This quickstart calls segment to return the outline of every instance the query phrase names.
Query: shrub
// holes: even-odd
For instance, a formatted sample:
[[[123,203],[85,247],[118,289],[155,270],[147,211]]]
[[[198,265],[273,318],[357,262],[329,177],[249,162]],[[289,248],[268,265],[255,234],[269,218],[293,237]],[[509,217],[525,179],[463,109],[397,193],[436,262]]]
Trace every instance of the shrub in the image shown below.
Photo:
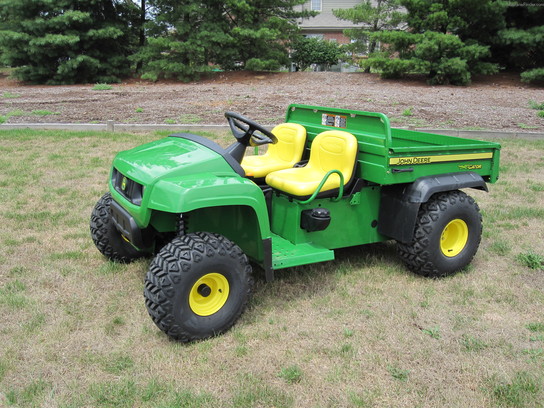
[[[376,57],[372,57],[361,63],[363,68],[369,67],[379,72],[381,77],[387,79],[395,79],[402,78],[406,74],[415,72],[416,68],[415,61],[395,58],[391,58],[384,56],[378,56]]]
[[[384,44],[388,44],[381,53],[372,55],[364,64],[380,72],[382,77],[389,78],[398,78],[410,73],[425,74],[430,84],[437,85],[447,84],[460,85],[470,84],[472,74],[491,74],[497,72],[498,68],[496,64],[488,63],[484,61],[490,55],[489,48],[475,43],[465,43],[457,35],[429,31],[422,34],[416,34],[403,31],[376,33],[372,36]]]
[[[321,40],[314,38],[305,38],[303,37],[293,43],[293,52],[291,56],[292,61],[297,65],[300,70],[304,70],[313,64],[333,65],[337,64],[343,53],[338,44],[334,42]]]
[[[544,85],[544,68],[537,68],[527,71],[523,72],[521,75],[521,79],[523,82],[535,84],[540,84]]]
[[[245,67],[247,70],[256,71],[275,71],[279,70],[280,66],[279,61],[273,59],[269,60],[264,60],[256,58],[252,58],[247,61]]]

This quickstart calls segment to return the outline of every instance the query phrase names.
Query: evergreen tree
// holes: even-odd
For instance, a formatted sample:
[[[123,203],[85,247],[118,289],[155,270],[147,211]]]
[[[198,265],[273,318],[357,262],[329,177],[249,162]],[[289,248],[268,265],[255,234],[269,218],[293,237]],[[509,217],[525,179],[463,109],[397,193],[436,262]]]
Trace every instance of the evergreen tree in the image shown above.
[[[130,68],[127,58],[134,43],[130,24],[135,12],[133,2],[107,0],[1,0],[0,5],[0,14],[5,22],[4,30],[0,32],[0,47],[3,63],[17,68],[13,74],[21,80],[37,83],[58,84],[90,82],[114,82],[129,74]]]
[[[445,34],[456,34],[463,42],[473,40],[485,45],[489,45],[500,29],[504,28],[504,18],[505,2],[500,0],[399,0],[408,12],[406,20],[412,32],[421,33],[428,31],[433,31]]]
[[[215,0],[206,0],[201,2],[172,0],[149,0],[152,12],[147,28],[148,39],[145,45],[134,58],[143,65],[144,79],[156,80],[161,77],[185,80],[195,78],[201,73],[211,70],[209,62],[213,61],[218,51],[229,53],[233,46],[232,41],[228,34],[228,27],[224,17],[223,2]]]
[[[481,61],[490,56],[489,48],[475,43],[469,45],[460,40],[459,36],[429,31],[422,34],[409,33],[402,31],[393,31],[379,34],[379,40],[387,44],[386,50],[380,53],[376,53],[368,59],[365,63],[381,72],[382,77],[391,78],[397,78],[409,73],[426,74],[429,84],[438,85],[444,84],[465,85],[470,82],[473,73],[484,73],[488,74],[496,72],[496,65]],[[392,58],[393,54],[397,58]]]
[[[518,71],[524,71],[521,75],[523,81],[528,82],[544,83],[544,0],[537,0],[531,1],[531,5],[527,5],[527,1],[509,2],[505,14],[505,28],[498,33],[493,46],[493,55],[496,60],[507,69]]]
[[[148,0],[154,13],[148,26],[147,46],[143,47],[135,59],[143,64],[143,78],[155,80],[161,77],[190,80],[212,69],[213,64],[225,69],[248,69],[259,70],[276,69],[288,62],[287,44],[297,29],[295,18],[312,14],[308,12],[296,12],[293,7],[305,0],[229,0],[225,1],[207,0],[196,2],[192,0]]]
[[[237,61],[241,67],[253,70],[274,70],[289,63],[287,46],[297,37],[298,31],[297,18],[314,16],[316,13],[308,11],[295,11],[296,6],[304,4],[306,0],[230,0],[225,3],[225,14],[227,18],[229,27],[228,29],[237,51],[234,61],[231,55],[220,55],[217,61],[221,66],[228,69],[233,67],[233,62]]]
[[[381,72],[383,76],[396,77],[409,73],[425,74],[431,84],[450,84],[463,85],[469,83],[473,74],[489,74],[497,72],[498,66],[489,61],[490,55],[489,46],[481,44],[491,39],[503,25],[502,14],[504,10],[504,2],[497,0],[481,0],[477,2],[470,0],[399,0],[408,12],[406,18],[409,28],[405,31],[398,31],[375,33],[372,37],[388,46],[368,59],[364,64]]]
[[[337,9],[333,10],[333,14],[340,19],[350,21],[354,24],[363,24],[362,28],[344,30],[344,34],[353,40],[357,40],[348,47],[352,52],[361,53],[374,53],[378,44],[375,38],[370,36],[371,33],[387,30],[395,30],[404,20],[405,15],[400,8],[399,0],[364,0],[360,4],[348,9]]]

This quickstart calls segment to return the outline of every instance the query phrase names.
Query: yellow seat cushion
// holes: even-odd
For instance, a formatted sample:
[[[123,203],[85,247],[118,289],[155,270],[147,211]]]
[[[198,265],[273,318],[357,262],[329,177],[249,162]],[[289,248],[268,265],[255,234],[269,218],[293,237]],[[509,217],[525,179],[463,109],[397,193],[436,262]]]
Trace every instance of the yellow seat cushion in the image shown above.
[[[241,164],[247,176],[255,178],[263,178],[271,172],[291,168],[301,160],[305,145],[306,139],[306,129],[301,125],[293,123],[285,123],[276,126],[272,131],[279,141],[275,144],[269,144],[265,154],[258,156],[245,156]]]
[[[345,184],[349,182],[353,174],[358,148],[357,139],[350,133],[338,130],[324,131],[316,136],[312,143],[309,161],[305,167],[299,168],[294,168],[272,172],[266,178],[266,183],[276,189],[298,197],[306,197],[313,194],[326,174],[331,170],[339,170],[343,175]],[[338,189],[340,185],[340,178],[338,174],[331,174],[323,186],[320,192]]]

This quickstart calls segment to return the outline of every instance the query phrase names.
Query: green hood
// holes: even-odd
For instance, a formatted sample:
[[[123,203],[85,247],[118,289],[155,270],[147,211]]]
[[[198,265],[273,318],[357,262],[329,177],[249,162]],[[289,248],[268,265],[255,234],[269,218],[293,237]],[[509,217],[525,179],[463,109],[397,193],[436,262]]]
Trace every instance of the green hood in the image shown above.
[[[194,175],[201,173],[210,173],[218,175],[232,175],[237,174],[243,177],[244,172],[240,165],[222,148],[215,143],[205,138],[190,134],[175,134],[163,139],[145,144],[126,151],[120,152],[114,159],[113,166],[124,175],[145,186],[150,186],[160,179],[173,177]]]

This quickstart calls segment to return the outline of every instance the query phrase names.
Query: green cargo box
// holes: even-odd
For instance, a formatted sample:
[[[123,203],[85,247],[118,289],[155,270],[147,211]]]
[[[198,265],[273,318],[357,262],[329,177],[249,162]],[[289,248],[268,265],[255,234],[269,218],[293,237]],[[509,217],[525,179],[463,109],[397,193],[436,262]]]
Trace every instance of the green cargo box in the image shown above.
[[[382,185],[388,185],[412,182],[421,177],[432,175],[471,171],[480,175],[485,181],[493,183],[498,179],[500,152],[500,145],[496,143],[421,132],[402,129],[391,128],[389,118],[381,113],[348,110],[292,104],[287,110],[286,121],[303,125],[308,133],[307,149],[317,134],[326,130],[337,129],[352,133],[359,140],[359,163],[357,176],[365,180]]]

